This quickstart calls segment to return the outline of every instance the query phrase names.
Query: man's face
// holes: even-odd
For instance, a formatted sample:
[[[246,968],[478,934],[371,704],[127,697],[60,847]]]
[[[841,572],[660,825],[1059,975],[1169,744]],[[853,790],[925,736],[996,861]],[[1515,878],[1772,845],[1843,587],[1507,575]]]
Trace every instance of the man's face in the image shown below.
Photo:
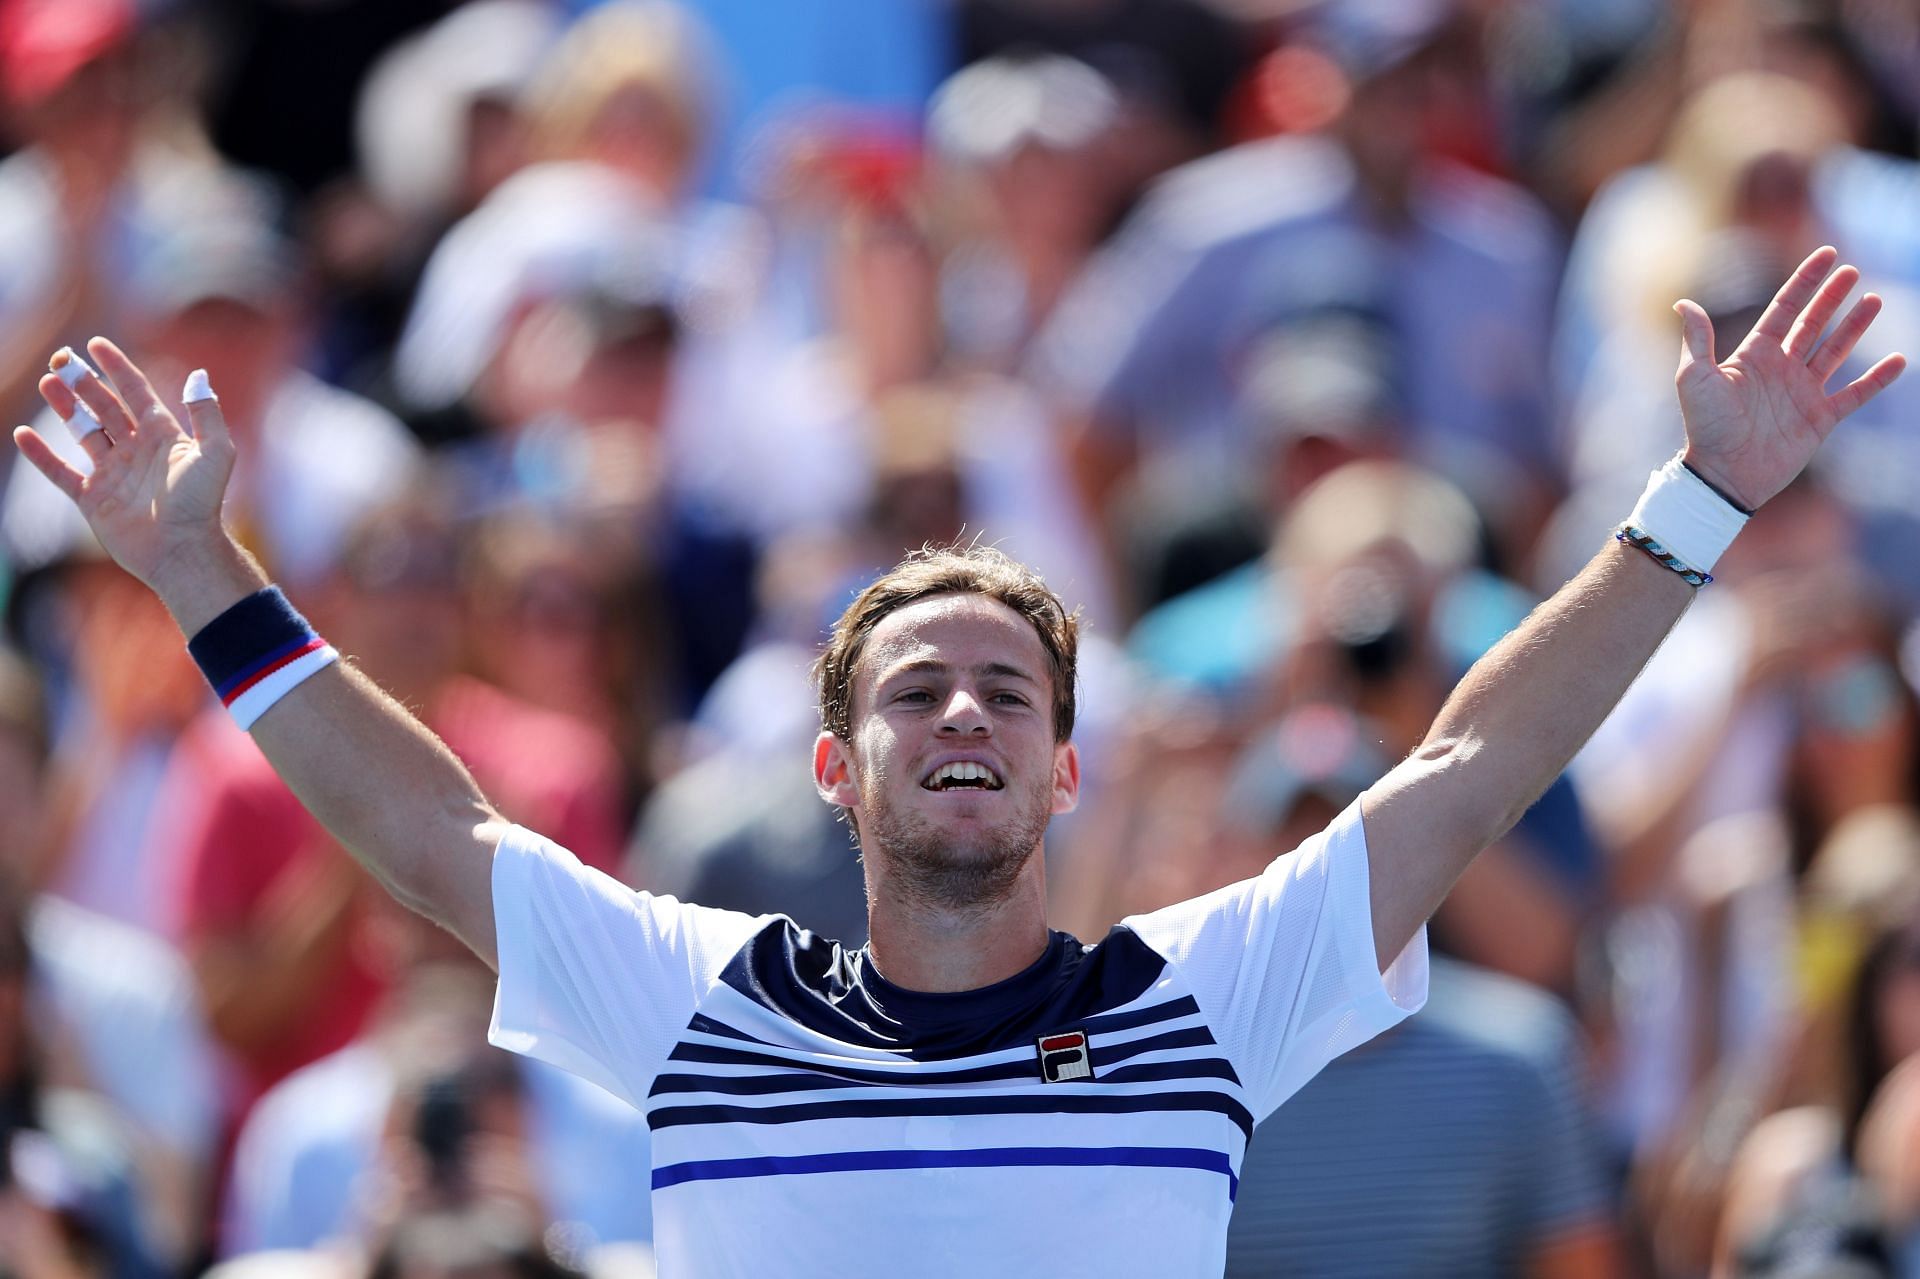
[[[851,810],[874,876],[892,881],[906,895],[941,908],[983,905],[1006,896],[1038,848],[1051,815],[1071,811],[1078,799],[1078,759],[1073,746],[1054,742],[1051,667],[1033,625],[1006,606],[980,596],[955,594],[930,598],[890,614],[874,629],[854,673],[850,744],[823,732],[815,746],[816,781],[824,797]]]

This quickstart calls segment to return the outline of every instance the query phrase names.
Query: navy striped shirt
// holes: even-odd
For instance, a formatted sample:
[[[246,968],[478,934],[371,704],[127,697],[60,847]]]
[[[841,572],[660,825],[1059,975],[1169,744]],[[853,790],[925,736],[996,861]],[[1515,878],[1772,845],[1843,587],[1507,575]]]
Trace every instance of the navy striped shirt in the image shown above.
[[[491,1040],[592,1079],[646,1112],[652,1134],[655,1241],[663,1274],[890,1273],[896,1264],[920,1274],[1070,1273],[1219,1275],[1239,1171],[1254,1124],[1335,1056],[1395,1023],[1425,999],[1424,936],[1382,976],[1374,961],[1364,842],[1357,807],[1257,878],[1123,924],[1095,947],[1055,932],[1039,961],[1003,983],[951,995],[908,991],[885,980],[866,955],[804,932],[783,916],[747,917],[629,890],[532,833],[516,830],[497,851],[493,878],[501,977]]]

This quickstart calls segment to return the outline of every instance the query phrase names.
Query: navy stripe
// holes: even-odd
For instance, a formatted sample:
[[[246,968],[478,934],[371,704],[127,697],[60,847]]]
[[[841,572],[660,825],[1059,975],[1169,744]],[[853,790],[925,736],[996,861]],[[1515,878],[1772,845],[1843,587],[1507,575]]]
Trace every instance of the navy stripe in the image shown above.
[[[235,684],[317,636],[312,627],[276,587],[267,587],[237,602],[206,625],[188,641],[188,650],[210,685],[223,697]]]
[[[1105,1045],[1095,1041],[1090,1044],[1093,1063],[1097,1073],[1103,1067],[1157,1050],[1193,1047],[1215,1046],[1216,1042],[1204,1025],[1169,1032],[1117,1045]]]
[[[775,1046],[770,1042],[738,1029],[705,1014],[696,1013],[689,1023],[687,1029],[694,1032],[710,1034],[720,1037],[726,1037],[768,1047]]]
[[[1096,1073],[1096,1082],[1113,1083],[1149,1082],[1192,1079],[1220,1079],[1237,1085],[1241,1082],[1229,1062],[1222,1058],[1205,1058],[1142,1064]]]
[[[315,635],[295,641],[264,657],[215,689],[216,694],[223,704],[230,706],[260,682],[309,653],[319,651],[325,647],[325,641]]]
[[[837,1172],[948,1168],[1047,1167],[1144,1167],[1181,1168],[1218,1173],[1228,1178],[1230,1199],[1237,1198],[1238,1180],[1223,1152],[1190,1148],[1130,1147],[1082,1148],[1018,1147],[962,1150],[880,1150],[694,1161],[660,1167],[653,1172],[652,1188],[657,1190],[688,1182]]]
[[[1191,995],[1150,1007],[1126,1012],[1105,1014],[1088,1018],[1082,1025],[1089,1035],[1114,1033],[1142,1026],[1198,1014],[1199,1006]]]
[[[1062,1086],[1041,1095],[944,1096],[933,1095],[828,1101],[766,1107],[709,1105],[663,1107],[649,1113],[649,1125],[657,1131],[676,1126],[733,1123],[753,1125],[791,1123],[843,1118],[874,1118],[969,1115],[1070,1114],[1118,1114],[1213,1111],[1231,1120],[1250,1141],[1254,1124],[1249,1110],[1221,1092],[1174,1092],[1134,1095],[1099,1092],[1097,1081],[1081,1087]]]
[[[649,1096],[682,1093],[711,1093],[727,1095],[759,1096],[862,1086],[868,1081],[847,1080],[820,1072],[802,1069],[748,1076],[722,1076],[679,1073],[658,1075]],[[1099,1074],[1097,1082],[1147,1082],[1185,1079],[1219,1079],[1240,1083],[1230,1064],[1219,1057],[1137,1065]],[[917,1087],[940,1082],[976,1082],[971,1079],[954,1079],[954,1074],[974,1075],[980,1071],[950,1072],[938,1078],[919,1071],[906,1078],[880,1081],[884,1084]],[[1038,1076],[1036,1063],[1015,1063],[1019,1071],[1000,1077],[1013,1078],[1022,1072]]]
[[[1037,1059],[1022,1058],[993,1065],[946,1070],[870,1068],[817,1064],[812,1060],[801,1060],[724,1046],[681,1042],[672,1050],[668,1060],[687,1063],[762,1066],[781,1072],[809,1071],[849,1082],[907,1087],[932,1083],[973,1083],[1038,1077]],[[1216,1042],[1205,1027],[1191,1027],[1112,1046],[1092,1039],[1091,1049],[1095,1070],[1159,1049],[1214,1046]],[[663,1088],[657,1079],[651,1093],[689,1090]]]

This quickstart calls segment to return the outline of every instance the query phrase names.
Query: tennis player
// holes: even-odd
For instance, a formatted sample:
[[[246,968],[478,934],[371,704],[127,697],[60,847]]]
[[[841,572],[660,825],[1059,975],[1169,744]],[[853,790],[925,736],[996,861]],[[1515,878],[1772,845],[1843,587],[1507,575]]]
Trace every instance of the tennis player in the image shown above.
[[[65,352],[40,390],[83,439],[91,473],[67,465],[31,430],[14,435],[21,452],[78,505],[107,551],[165,601],[215,689],[304,803],[399,899],[455,932],[500,974],[491,1039],[591,1079],[647,1112],[653,1136],[656,1244],[663,1274],[1219,1275],[1241,1158],[1253,1127],[1328,1062],[1417,1009],[1425,996],[1425,922],[1466,865],[1539,795],[1623,693],[1752,511],[1795,477],[1837,423],[1895,380],[1905,361],[1893,354],[1831,394],[1830,382],[1880,309],[1871,293],[1840,314],[1858,274],[1822,248],[1788,279],[1752,334],[1722,363],[1703,310],[1680,302],[1685,446],[1589,565],[1465,675],[1421,745],[1326,829],[1249,881],[1122,924],[1095,947],[1048,929],[1041,848],[1049,817],[1074,808],[1081,777],[1073,741],[1076,623],[1040,581],[994,551],[968,550],[915,555],[861,595],[842,617],[818,668],[824,725],[811,762],[821,796],[848,811],[865,859],[872,941],[851,953],[778,917],[753,918],[632,891],[500,815],[436,738],[317,637],[221,528],[221,505],[235,450],[204,374],[188,380],[185,429],[135,365],[105,339],[89,345],[106,378]]]

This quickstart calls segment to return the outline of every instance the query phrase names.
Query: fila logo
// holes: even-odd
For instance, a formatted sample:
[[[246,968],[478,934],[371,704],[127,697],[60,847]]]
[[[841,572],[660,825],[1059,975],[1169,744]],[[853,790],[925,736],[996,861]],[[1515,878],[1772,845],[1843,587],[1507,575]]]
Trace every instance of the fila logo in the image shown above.
[[[1037,1042],[1041,1073],[1046,1082],[1054,1083],[1093,1078],[1088,1038],[1084,1031],[1074,1031],[1040,1037]]]

